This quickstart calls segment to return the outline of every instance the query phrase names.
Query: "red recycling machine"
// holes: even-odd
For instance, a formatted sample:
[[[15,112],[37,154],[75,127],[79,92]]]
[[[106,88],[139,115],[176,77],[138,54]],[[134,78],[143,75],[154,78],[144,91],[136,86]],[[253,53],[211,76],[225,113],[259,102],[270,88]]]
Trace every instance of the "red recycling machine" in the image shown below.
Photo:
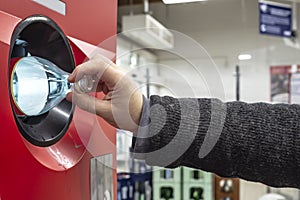
[[[115,52],[116,42],[115,38],[117,23],[117,0],[90,0],[86,1],[70,0],[0,0],[0,90],[1,94],[0,105],[0,200],[80,200],[111,200],[116,199],[116,178],[115,167],[116,163],[115,130],[98,117],[83,111],[65,100],[45,114],[31,117],[18,114],[13,105],[10,90],[11,64],[12,59],[33,55],[48,59],[67,72],[72,72],[75,66],[83,62],[95,52],[99,52],[111,59],[115,59]]]

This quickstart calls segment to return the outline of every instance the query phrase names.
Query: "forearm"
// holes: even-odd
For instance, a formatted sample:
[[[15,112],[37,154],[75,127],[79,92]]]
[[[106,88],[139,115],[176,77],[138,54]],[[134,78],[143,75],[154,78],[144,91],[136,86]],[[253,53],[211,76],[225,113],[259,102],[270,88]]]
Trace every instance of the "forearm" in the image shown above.
[[[201,159],[197,157],[197,153],[195,147],[203,145],[202,135],[205,132],[199,131],[197,136],[199,139],[195,141],[183,157],[182,165],[194,167],[213,172],[222,176],[233,177],[239,177],[248,180],[261,182],[273,186],[281,187],[285,186],[294,187],[300,187],[300,181],[298,176],[294,176],[300,171],[299,148],[299,135],[300,129],[299,125],[300,119],[300,107],[297,105],[284,105],[282,104],[274,105],[263,103],[250,104],[239,102],[226,103],[226,116],[223,128],[220,136],[216,144],[208,155]],[[204,100],[199,99],[200,103]],[[207,122],[202,125],[206,126]]]
[[[299,137],[300,107],[297,105],[273,105],[262,103],[250,104],[239,102],[223,103],[216,99],[176,99],[168,97],[164,97],[152,96],[150,102],[151,110],[150,115],[151,121],[149,129],[149,145],[145,158],[148,164],[161,166],[176,167],[182,165],[201,169],[208,171],[227,177],[239,177],[247,180],[263,182],[269,185],[278,186],[285,186],[300,187],[300,181],[296,175],[300,167],[298,144],[300,139]]]

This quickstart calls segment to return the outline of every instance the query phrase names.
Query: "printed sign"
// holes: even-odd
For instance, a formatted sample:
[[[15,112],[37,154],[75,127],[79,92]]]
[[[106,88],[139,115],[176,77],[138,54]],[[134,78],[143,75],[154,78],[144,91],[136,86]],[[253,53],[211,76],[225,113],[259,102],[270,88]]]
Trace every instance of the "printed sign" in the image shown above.
[[[286,4],[277,3],[268,1],[260,1],[259,4],[259,25],[260,33],[269,35],[285,37],[291,37],[292,35],[292,9],[290,5]]]

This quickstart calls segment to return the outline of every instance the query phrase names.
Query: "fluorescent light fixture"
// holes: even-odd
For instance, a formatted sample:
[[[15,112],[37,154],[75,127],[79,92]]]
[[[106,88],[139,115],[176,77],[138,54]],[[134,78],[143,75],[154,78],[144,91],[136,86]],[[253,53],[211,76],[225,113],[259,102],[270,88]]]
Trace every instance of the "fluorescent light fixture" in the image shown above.
[[[162,1],[166,4],[173,4],[184,3],[197,2],[204,1],[208,1],[206,0],[164,0]]]
[[[238,54],[238,59],[242,61],[243,60],[249,60],[253,57],[249,54],[240,54],[239,56]]]

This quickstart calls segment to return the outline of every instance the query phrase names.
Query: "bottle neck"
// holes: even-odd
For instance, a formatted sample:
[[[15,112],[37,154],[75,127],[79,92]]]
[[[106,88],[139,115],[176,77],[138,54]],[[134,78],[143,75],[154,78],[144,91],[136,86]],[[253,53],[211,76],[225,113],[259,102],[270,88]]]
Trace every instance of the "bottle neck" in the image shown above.
[[[81,79],[74,83],[70,83],[67,81],[69,89],[72,90],[74,90],[79,93],[88,93],[93,91],[94,85],[96,81],[95,77],[93,76],[88,75],[84,75]]]
[[[73,90],[74,83],[71,83],[68,81],[69,73],[65,72],[67,74],[62,75],[64,83],[65,83],[65,95],[66,95]]]

